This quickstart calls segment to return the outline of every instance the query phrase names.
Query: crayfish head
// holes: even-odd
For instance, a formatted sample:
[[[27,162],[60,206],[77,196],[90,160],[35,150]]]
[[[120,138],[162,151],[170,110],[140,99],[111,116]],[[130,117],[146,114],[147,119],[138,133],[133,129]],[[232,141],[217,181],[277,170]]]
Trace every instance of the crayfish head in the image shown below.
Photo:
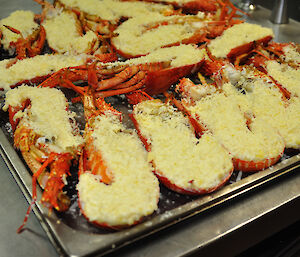
[[[34,145],[36,140],[39,136],[30,128],[21,120],[15,131],[14,136],[14,141],[15,147],[19,148],[21,152],[28,152],[30,149],[31,145]]]

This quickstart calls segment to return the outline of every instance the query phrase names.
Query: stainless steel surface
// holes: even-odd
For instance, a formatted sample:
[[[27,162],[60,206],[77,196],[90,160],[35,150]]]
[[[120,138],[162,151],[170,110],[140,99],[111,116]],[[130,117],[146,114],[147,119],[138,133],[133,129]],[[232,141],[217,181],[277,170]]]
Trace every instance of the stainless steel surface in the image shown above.
[[[24,231],[22,234],[18,235],[16,231],[21,224],[24,218],[28,204],[19,188],[16,184],[16,182],[10,173],[3,159],[0,156],[0,182],[1,180],[0,193],[1,196],[0,201],[1,206],[0,211],[0,256],[7,257],[15,256],[13,257],[29,256],[36,257],[41,256],[46,257],[57,256],[57,252],[50,242],[47,236],[41,226],[39,221],[33,213],[30,214],[28,224],[29,230]]]
[[[51,239],[54,246],[58,249],[60,244],[64,251],[73,256],[78,256],[101,249],[104,251],[113,249],[124,244],[130,244],[133,240],[142,236],[146,233],[153,233],[167,225],[172,225],[184,217],[193,216],[189,219],[181,222],[159,233],[156,240],[152,235],[151,240],[144,239],[141,243],[128,248],[121,252],[119,256],[180,256],[201,249],[207,248],[212,243],[220,241],[226,236],[238,231],[257,220],[285,207],[286,205],[298,203],[300,196],[300,177],[298,168],[291,171],[273,169],[258,173],[251,177],[223,189],[214,194],[188,203],[184,206],[170,211],[132,229],[103,235],[99,235],[75,230],[62,222],[54,213],[50,218],[46,215],[47,211],[41,204],[35,210],[37,217],[42,222],[43,228]],[[7,256],[21,256],[25,255],[38,256],[52,256],[53,248],[46,242],[45,237],[34,217],[31,214],[29,228],[32,223],[34,232],[26,231],[21,235],[15,235],[16,240],[9,240],[21,222],[27,207],[23,202],[15,207],[12,203],[5,214],[0,216],[5,219],[0,225],[9,223],[13,217],[15,226],[5,227],[5,231],[12,229],[9,233],[10,237],[2,236],[0,246]],[[1,153],[17,182],[24,185],[24,196],[29,197],[31,190],[31,179],[27,171],[17,155],[11,148],[5,137],[1,136],[1,144],[7,153]],[[299,41],[299,23],[292,22],[281,31],[280,25],[274,25],[266,20],[266,15],[268,11],[259,7],[248,20],[257,23],[265,23],[274,29],[278,28],[277,39],[284,41]],[[3,177],[7,180],[9,171],[1,159],[1,182]],[[266,236],[269,232],[264,232],[248,242],[247,246],[254,243],[255,239],[261,239],[262,235]],[[282,226],[286,226],[296,220],[291,213],[290,220],[286,220]],[[14,247],[10,245],[15,241],[21,242],[20,246]],[[20,238],[30,241],[27,246]],[[208,210],[207,209],[217,204],[221,206]],[[11,187],[15,186],[13,181],[9,181]],[[246,245],[235,248],[240,250]],[[274,230],[281,228],[277,224]],[[255,193],[248,192],[251,188]],[[226,197],[228,203],[223,203]],[[280,165],[286,166],[288,162]],[[22,1],[25,6],[27,1]],[[5,199],[10,199],[9,194]],[[17,9],[23,9],[19,5]],[[234,202],[231,198],[237,198]],[[300,157],[295,157],[298,161]],[[239,195],[243,193],[243,198]]]
[[[287,13],[287,9],[288,1],[286,0],[276,0],[274,6],[272,10],[272,13],[270,18],[271,22],[275,23],[276,24],[286,24],[289,22],[289,18]]]
[[[289,0],[288,3],[287,14],[288,12],[288,17],[297,21],[300,22],[300,0]],[[260,5],[268,9],[268,10],[272,10],[274,6],[274,0],[255,0],[256,5]]]

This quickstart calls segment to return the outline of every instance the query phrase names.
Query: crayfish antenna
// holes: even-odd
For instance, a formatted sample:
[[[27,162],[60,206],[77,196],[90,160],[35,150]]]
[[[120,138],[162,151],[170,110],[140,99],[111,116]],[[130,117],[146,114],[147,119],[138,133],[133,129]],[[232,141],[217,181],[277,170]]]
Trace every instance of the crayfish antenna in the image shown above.
[[[19,233],[23,232],[23,229],[26,224],[28,220],[28,218],[32,208],[35,204],[37,197],[36,184],[37,186],[37,179],[42,173],[49,164],[53,161],[56,156],[56,154],[52,154],[54,153],[50,154],[48,158],[39,169],[38,171],[33,174],[32,179],[32,200],[30,205],[29,206],[25,215],[25,217],[21,226],[17,229],[17,233]]]
[[[21,36],[22,37],[23,37],[22,33],[18,30],[8,25],[2,25],[12,32],[17,34]]]

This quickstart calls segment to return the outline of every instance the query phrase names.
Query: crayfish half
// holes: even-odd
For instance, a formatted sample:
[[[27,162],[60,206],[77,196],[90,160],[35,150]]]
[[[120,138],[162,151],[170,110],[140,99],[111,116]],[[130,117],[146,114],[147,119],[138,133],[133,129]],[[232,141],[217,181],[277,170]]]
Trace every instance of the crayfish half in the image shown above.
[[[65,97],[62,92],[57,89],[45,88],[37,88],[26,86],[21,86],[6,93],[6,96],[4,109],[9,111],[10,122],[14,131],[14,146],[19,149],[25,161],[33,174],[32,179],[32,203],[29,207],[23,224],[18,230],[19,233],[25,225],[32,206],[35,202],[37,198],[36,185],[37,181],[44,190],[41,201],[46,206],[50,209],[54,208],[59,211],[64,211],[69,208],[70,200],[63,190],[72,160],[76,159],[81,147],[83,140],[76,125],[74,118],[74,113],[67,111],[68,105]]]
[[[241,111],[239,104],[239,98],[233,95],[226,94],[226,90],[233,86],[229,83],[225,83],[220,90],[213,85],[196,85],[187,79],[182,79],[177,86],[177,90],[182,93],[183,98],[182,103],[194,119],[198,120],[202,124],[204,124],[205,130],[210,131],[225,148],[229,151],[232,156],[235,169],[243,171],[258,171],[266,168],[272,165],[278,161],[282,155],[285,147],[285,143],[277,130],[260,118],[255,116],[251,111],[245,112]],[[204,131],[198,131],[200,134]]]
[[[131,226],[140,222],[146,216],[151,214],[158,208],[159,192],[159,184],[157,179],[152,172],[152,168],[147,159],[147,153],[134,130],[126,128],[121,121],[122,114],[116,110],[100,98],[96,98],[88,92],[83,97],[84,110],[86,119],[85,136],[84,134],[85,144],[83,154],[80,159],[78,191],[78,200],[80,208],[87,220],[98,226],[115,229]]]
[[[200,138],[196,138],[194,130],[189,118],[172,106],[164,103],[157,99],[154,99],[148,96],[145,97],[145,93],[135,92],[127,96],[131,103],[135,103],[131,117],[141,139],[149,153],[148,159],[154,167],[155,174],[164,185],[174,191],[184,194],[198,195],[208,193],[216,190],[226,183],[232,174],[233,166],[229,153],[221,146],[213,135],[209,133],[204,133]]]

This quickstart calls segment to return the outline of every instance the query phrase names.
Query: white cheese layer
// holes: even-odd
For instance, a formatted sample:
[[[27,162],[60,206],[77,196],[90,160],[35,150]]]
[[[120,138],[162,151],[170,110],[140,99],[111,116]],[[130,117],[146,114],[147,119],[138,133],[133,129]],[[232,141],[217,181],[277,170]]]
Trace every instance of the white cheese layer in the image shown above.
[[[204,23],[194,17],[194,21],[192,21],[192,16],[186,16],[184,17],[176,15],[167,17],[159,14],[154,14],[146,16],[139,16],[128,20],[122,23],[115,31],[119,36],[112,38],[112,43],[115,47],[115,48],[123,53],[133,56],[144,55],[164,46],[170,45],[192,37],[196,30],[197,30],[204,26]]]
[[[77,8],[84,12],[88,14],[97,16],[104,20],[108,20],[112,22],[116,22],[123,17],[129,18],[134,17],[140,15],[145,17],[149,15],[153,15],[153,13],[158,12],[162,13],[171,11],[173,9],[167,5],[159,4],[149,3],[137,1],[128,1],[106,0],[87,0],[83,1],[79,0],[61,0],[59,1],[68,7]]]
[[[34,30],[38,28],[38,24],[34,22],[34,13],[30,11],[24,11],[20,10],[12,13],[6,18],[2,19],[0,22],[0,31],[2,32],[3,36],[1,43],[2,44],[4,49],[7,50],[9,49],[10,42],[16,42],[21,36],[17,34],[12,32],[8,29],[3,26],[3,25],[7,25],[12,27],[18,30],[23,34],[21,35],[25,38],[31,34],[32,34]]]
[[[200,119],[227,150],[231,153],[234,158],[249,161],[263,161],[266,159],[279,156],[284,151],[284,142],[278,131],[271,126],[262,119],[258,117],[251,119],[250,128],[247,127],[247,121],[244,113],[240,108],[238,100],[233,95],[228,96],[223,93],[214,93],[197,101],[194,106],[188,107],[189,110],[193,116],[199,115]],[[227,84],[223,87],[232,87],[231,85]]]
[[[81,175],[77,187],[79,194],[80,203],[84,213],[90,221],[100,223],[105,223],[111,226],[130,225],[156,210],[159,197],[159,184],[157,179],[153,173],[147,158],[147,153],[137,135],[134,131],[126,129],[115,115],[106,112],[106,114],[101,116],[97,116],[93,124],[94,130],[92,134],[94,147],[100,152],[103,159],[113,177],[113,182],[109,185],[100,182],[98,176],[87,173]]]
[[[181,113],[176,111],[172,106],[166,105],[158,100],[151,100],[142,102],[136,105],[134,109],[133,114],[138,123],[139,128],[142,134],[151,145],[151,150],[149,153],[149,161],[153,162],[158,173],[167,178],[178,187],[188,190],[208,190],[219,185],[230,173],[233,167],[231,157],[228,153],[217,141],[211,134],[205,134],[199,139],[196,138],[187,118]]]
[[[298,49],[297,51],[297,46],[293,44],[290,44],[284,47],[283,48],[284,55],[279,57],[285,58],[283,59],[287,62],[290,62],[295,64],[299,66],[300,64],[300,54]]]
[[[263,27],[259,25],[246,23],[242,23],[233,26],[224,31],[222,35],[214,39],[208,44],[208,48],[214,57],[219,58],[226,58],[230,51],[235,48],[242,45],[249,43],[256,40],[259,40],[267,36],[271,36],[274,37],[273,31],[271,29]]]
[[[192,11],[200,10],[204,12],[208,12],[212,11],[213,12],[217,9],[218,5],[218,2],[213,0],[205,1],[200,1],[182,0],[156,0],[156,2],[171,4],[177,7],[186,7],[186,10],[194,10]],[[198,12],[199,15],[202,12]]]
[[[79,145],[83,143],[83,138],[79,135],[74,135],[74,130],[69,120],[74,120],[75,113],[65,111],[68,107],[66,98],[60,90],[53,88],[40,88],[25,86],[21,86],[11,90],[6,93],[5,104],[4,109],[7,109],[9,105],[13,107],[21,106],[21,105],[25,100],[30,99],[31,103],[31,108],[24,111],[25,112],[19,111],[15,117],[22,118],[30,128],[34,130],[36,134],[47,139],[48,139],[51,148],[51,144],[58,152],[67,152],[78,147]]]
[[[174,2],[178,3],[178,4],[191,2],[191,0],[175,0],[177,1],[171,0],[163,0],[160,2],[174,3]]]
[[[53,73],[57,71],[62,68],[81,65],[85,63],[86,59],[85,55],[74,56],[60,55],[41,55],[30,58],[28,58],[21,60],[19,60],[13,65],[6,69],[7,64],[9,64],[10,60],[6,60],[0,61],[0,88],[5,90],[9,90],[11,86],[23,81],[27,80],[31,80],[37,77],[41,76],[45,76]]]
[[[300,69],[296,69],[288,65],[283,63],[281,64],[275,61],[267,61],[266,64],[266,69],[269,75],[271,76],[277,81],[285,88],[294,95],[300,97]]]
[[[170,62],[170,67],[179,67],[181,66],[195,64],[208,57],[207,56],[205,49],[199,49],[194,46],[190,45],[181,45],[165,48],[161,48],[156,50],[145,56],[130,59],[123,62],[106,63],[105,66],[131,65],[143,64],[147,63],[166,62]]]
[[[66,53],[66,52],[74,54],[86,53],[90,53],[94,47],[98,45],[98,40],[96,35],[93,31],[89,31],[84,35],[80,35],[80,31],[78,31],[80,25],[75,14],[71,12],[61,12],[57,11],[55,16],[50,16],[43,22],[46,32],[46,38],[50,47],[59,53]]]
[[[247,94],[239,94],[239,105],[244,110],[250,110],[254,114],[256,118],[260,118],[277,129],[284,140],[287,148],[291,148],[300,149],[300,102],[299,97],[293,97],[287,101],[282,101],[282,94],[276,86],[269,81],[268,82],[261,78],[257,77],[252,77],[251,74],[246,74],[246,78],[241,85],[242,87],[246,89]],[[230,92],[234,95],[234,90]],[[226,93],[229,94],[228,90]]]

